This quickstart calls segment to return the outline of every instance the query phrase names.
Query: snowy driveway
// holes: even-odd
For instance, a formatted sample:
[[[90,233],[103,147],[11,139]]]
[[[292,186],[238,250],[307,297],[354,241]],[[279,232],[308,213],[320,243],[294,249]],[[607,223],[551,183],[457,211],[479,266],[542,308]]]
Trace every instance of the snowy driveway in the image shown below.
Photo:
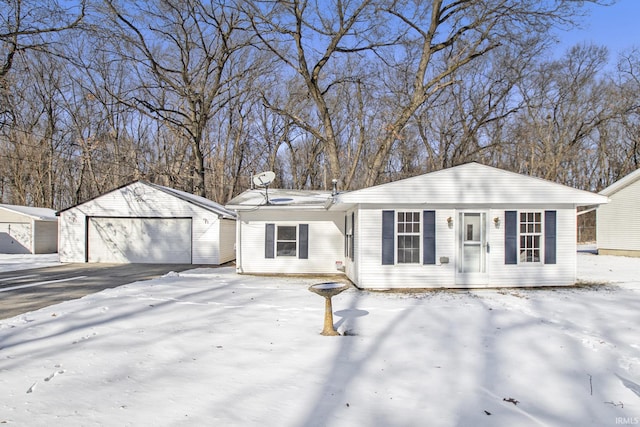
[[[129,283],[156,278],[172,271],[178,272],[193,268],[198,266],[183,264],[86,264],[59,264],[54,266],[25,270],[0,272],[0,319],[7,318],[72,299],[80,298],[88,294]]]

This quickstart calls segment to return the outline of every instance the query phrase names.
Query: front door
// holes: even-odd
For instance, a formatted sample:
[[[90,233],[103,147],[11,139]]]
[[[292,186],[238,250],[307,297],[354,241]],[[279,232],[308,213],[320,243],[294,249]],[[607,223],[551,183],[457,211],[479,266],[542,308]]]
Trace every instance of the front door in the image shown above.
[[[460,212],[458,220],[458,246],[457,269],[456,284],[463,285],[482,285],[488,283],[487,264],[488,254],[487,229],[486,220],[487,216],[485,212]]]

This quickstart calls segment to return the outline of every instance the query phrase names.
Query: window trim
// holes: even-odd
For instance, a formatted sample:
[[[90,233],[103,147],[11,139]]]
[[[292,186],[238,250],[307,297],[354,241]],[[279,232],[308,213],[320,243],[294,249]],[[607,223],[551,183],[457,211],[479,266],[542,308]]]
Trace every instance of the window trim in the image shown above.
[[[545,253],[545,210],[517,210],[517,260],[519,265],[544,265]],[[537,236],[538,249],[538,259],[536,260],[529,261],[526,251],[536,251],[535,244],[536,238]],[[533,247],[527,247],[523,248],[522,243],[522,238],[532,237]],[[539,231],[526,232],[522,232],[522,225],[532,226],[535,228],[537,224],[539,227]],[[522,221],[522,214],[529,215],[534,215],[534,221]],[[535,215],[539,215],[539,222],[535,220]]]
[[[275,224],[274,243],[274,252],[275,258],[298,258],[299,254],[299,224]],[[286,243],[295,242],[295,254],[289,255],[283,255],[279,254],[278,245],[279,242]],[[278,232],[281,227],[287,227],[295,229],[295,236],[294,240],[280,240],[278,237],[279,233]]]
[[[423,265],[423,232],[424,234],[423,214],[422,210],[409,209],[407,210],[395,210],[394,235],[395,240],[394,244],[395,258],[396,256],[395,265]],[[400,261],[400,236],[409,236],[417,239],[418,251],[414,261],[414,257],[412,256],[412,261],[408,262],[404,262]],[[403,221],[402,224],[418,224],[418,231],[404,232],[399,232],[400,219],[399,217],[401,213],[405,215],[408,213],[412,214],[413,217],[411,222]],[[417,215],[417,221],[414,220]],[[416,249],[412,247],[411,249]]]

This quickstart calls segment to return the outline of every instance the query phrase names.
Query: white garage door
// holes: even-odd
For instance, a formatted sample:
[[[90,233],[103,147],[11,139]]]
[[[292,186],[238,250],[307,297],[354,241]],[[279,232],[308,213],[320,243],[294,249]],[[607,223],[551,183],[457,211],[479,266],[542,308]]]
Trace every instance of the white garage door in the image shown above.
[[[90,218],[88,229],[88,262],[117,263],[191,263],[191,218]]]
[[[26,254],[31,253],[32,247],[32,242],[31,223],[0,223],[0,253],[15,254]]]

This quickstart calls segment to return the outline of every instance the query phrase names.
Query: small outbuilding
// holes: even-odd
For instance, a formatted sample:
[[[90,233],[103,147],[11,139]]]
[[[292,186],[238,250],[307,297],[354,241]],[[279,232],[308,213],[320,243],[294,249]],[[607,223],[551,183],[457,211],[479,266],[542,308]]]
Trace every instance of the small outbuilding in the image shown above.
[[[619,180],[599,193],[609,198],[609,203],[598,208],[596,212],[597,221],[597,245],[599,254],[629,256],[640,257],[640,168]]]
[[[132,263],[221,264],[235,259],[235,213],[208,199],[170,188],[142,181],[136,181],[77,205],[58,212],[60,227],[59,253],[61,262]]]
[[[11,254],[41,254],[57,252],[58,236],[58,220],[53,209],[3,204],[0,204],[0,253]]]
[[[359,287],[371,289],[570,285],[576,282],[576,211],[578,206],[594,206],[608,202],[607,197],[544,180],[474,163],[470,163],[414,177],[350,192],[295,191],[272,189],[263,189],[248,190],[229,202],[226,207],[238,213],[236,269],[241,273],[259,273],[334,274],[342,272]]]

